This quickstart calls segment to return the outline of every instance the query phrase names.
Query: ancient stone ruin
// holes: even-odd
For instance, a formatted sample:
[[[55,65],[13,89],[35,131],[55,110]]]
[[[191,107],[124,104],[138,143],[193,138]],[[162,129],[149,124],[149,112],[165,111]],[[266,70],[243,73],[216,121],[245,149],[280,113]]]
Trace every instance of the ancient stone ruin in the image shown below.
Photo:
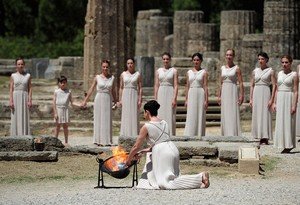
[[[137,22],[135,49],[135,56],[155,56],[155,68],[161,66],[160,54],[166,51],[170,52],[175,58],[174,66],[181,71],[183,75],[192,64],[186,58],[191,56],[195,52],[200,52],[204,54],[204,60],[203,64],[208,70],[210,74],[210,82],[212,79],[214,85],[216,85],[218,73],[218,69],[223,62],[225,52],[227,48],[232,48],[236,50],[236,55],[235,62],[241,67],[245,83],[250,80],[250,74],[255,67],[257,62],[257,53],[261,51],[267,52],[271,58],[269,64],[276,70],[280,70],[279,57],[284,54],[289,54],[295,59],[300,59],[300,45],[299,24],[300,20],[299,9],[299,1],[293,0],[265,0],[264,7],[264,22],[263,33],[257,33],[256,28],[256,15],[255,11],[245,10],[236,10],[222,11],[221,16],[220,35],[218,36],[217,29],[217,25],[203,22],[204,11],[175,11],[174,16],[171,21],[166,22],[162,20],[159,22],[164,22],[164,28],[162,24],[157,24],[154,28],[154,19],[166,19],[159,10],[138,11]],[[170,24],[173,24],[173,32],[165,32]],[[293,66],[299,65],[299,60],[295,60]],[[184,79],[179,83],[182,87],[185,83]],[[212,64],[211,58],[214,58],[215,64]]]
[[[100,60],[107,59],[111,61],[111,71],[116,77],[120,76],[125,64],[126,58],[133,56],[133,0],[113,0],[109,1],[103,0],[89,0],[88,2],[87,9],[84,40],[84,77],[83,79],[85,83],[84,86],[86,90],[96,74],[100,72],[101,65]]]

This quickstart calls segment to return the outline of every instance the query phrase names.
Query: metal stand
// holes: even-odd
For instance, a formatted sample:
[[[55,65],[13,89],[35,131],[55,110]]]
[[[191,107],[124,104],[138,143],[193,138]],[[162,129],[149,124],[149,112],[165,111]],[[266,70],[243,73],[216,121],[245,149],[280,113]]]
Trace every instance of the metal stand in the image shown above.
[[[133,170],[133,174],[132,187],[134,187],[134,183],[136,185],[138,185],[138,179],[137,166],[137,162],[135,162]]]
[[[102,172],[101,168],[103,164],[103,160],[102,159],[98,159],[98,158],[96,159],[99,164],[98,177],[98,183],[96,187],[93,188],[103,188],[106,186],[104,186],[103,171]],[[101,186],[100,184],[101,182]]]
[[[96,187],[93,188],[108,188],[106,187],[105,187],[104,183],[103,172],[101,168],[102,168],[103,164],[103,160],[98,158],[96,159],[99,164],[98,177],[98,182]],[[134,166],[133,170],[133,174],[132,185],[131,187],[135,187],[133,186],[138,185],[138,179],[137,164],[137,160],[135,163],[134,161],[133,168]]]

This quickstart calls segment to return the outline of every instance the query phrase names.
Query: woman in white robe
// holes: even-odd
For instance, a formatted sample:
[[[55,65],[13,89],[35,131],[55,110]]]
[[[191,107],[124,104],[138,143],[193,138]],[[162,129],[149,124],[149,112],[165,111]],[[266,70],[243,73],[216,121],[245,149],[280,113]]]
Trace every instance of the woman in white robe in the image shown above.
[[[179,164],[180,159],[178,150],[174,143],[170,139],[170,131],[167,122],[158,118],[157,115],[157,111],[160,106],[154,99],[145,104],[144,109],[144,116],[149,122],[144,125],[141,129],[135,144],[130,151],[126,164],[130,165],[133,160],[139,157],[143,153],[147,152],[146,161],[142,175],[137,188],[148,189],[184,189],[207,188],[209,187],[209,175],[207,172],[203,172],[193,175],[180,175]],[[151,147],[141,150],[140,149],[145,139],[150,146]]]

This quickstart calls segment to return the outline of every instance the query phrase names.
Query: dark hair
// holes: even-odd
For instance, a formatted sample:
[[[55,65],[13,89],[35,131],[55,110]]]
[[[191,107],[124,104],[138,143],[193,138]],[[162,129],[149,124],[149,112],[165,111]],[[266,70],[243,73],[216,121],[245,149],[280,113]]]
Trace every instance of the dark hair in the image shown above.
[[[162,58],[165,54],[166,55],[171,59],[171,54],[167,52],[165,52],[162,54]]]
[[[134,64],[135,62],[134,58],[129,57],[128,59],[127,57],[126,64],[124,70],[125,71],[129,70],[128,69],[127,66],[127,62],[128,60],[132,60]]]
[[[60,76],[60,78],[57,78],[57,82],[59,83],[63,83],[61,82],[65,81],[67,82],[67,77],[63,76]]]
[[[228,48],[225,53],[226,55],[227,51],[232,51],[234,57],[235,55],[235,50],[231,48]]]
[[[21,56],[17,58],[16,57],[15,64],[17,64],[17,61],[22,60],[25,66],[25,62],[23,57]]]
[[[101,66],[103,63],[107,63],[110,67],[110,61],[105,59],[101,61]]]
[[[289,55],[284,55],[281,57],[281,61],[283,58],[287,58],[290,63],[294,62],[293,61],[293,58]]]
[[[159,112],[157,112],[160,107],[160,104],[155,100],[151,100],[147,102],[144,106],[144,110],[146,111],[146,110],[150,112],[151,116],[157,116],[157,113]]]
[[[197,57],[195,56],[199,57],[200,60],[203,61],[203,55],[201,53],[197,52],[198,53],[194,53],[192,56],[192,60],[195,58],[193,57]]]
[[[257,57],[261,56],[267,60],[267,63],[269,61],[269,57],[267,53],[263,52],[259,52],[261,53],[258,53]]]

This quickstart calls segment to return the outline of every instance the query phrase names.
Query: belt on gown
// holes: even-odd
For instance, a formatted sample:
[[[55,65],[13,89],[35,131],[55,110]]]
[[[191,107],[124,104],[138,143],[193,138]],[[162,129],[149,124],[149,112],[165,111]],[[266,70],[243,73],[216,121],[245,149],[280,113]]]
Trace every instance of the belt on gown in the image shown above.
[[[63,109],[68,109],[68,106],[62,105],[56,105],[56,108]]]
[[[137,87],[129,86],[127,87],[122,88],[125,89],[132,89],[137,90]]]
[[[293,92],[292,89],[278,89],[278,92]]]
[[[108,90],[97,90],[97,93],[108,93],[109,95],[110,91]]]
[[[160,84],[160,86],[168,86],[173,87],[173,85],[171,84]]]
[[[255,84],[255,86],[264,86],[269,87],[271,85],[265,84]]]
[[[190,88],[204,88],[200,85],[192,85],[194,86],[190,86]]]
[[[231,84],[235,84],[236,85],[238,83],[231,81],[223,81],[223,83]]]

